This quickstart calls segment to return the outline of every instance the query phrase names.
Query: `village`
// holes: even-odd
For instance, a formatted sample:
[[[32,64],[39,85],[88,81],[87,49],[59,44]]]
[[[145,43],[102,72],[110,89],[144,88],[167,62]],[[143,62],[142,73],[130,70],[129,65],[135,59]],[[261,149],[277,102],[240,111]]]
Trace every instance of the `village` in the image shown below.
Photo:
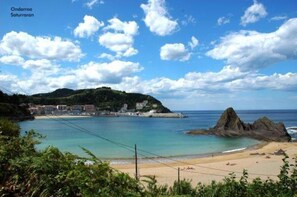
[[[143,102],[139,102],[135,104],[135,108],[129,109],[126,103],[122,106],[120,110],[116,111],[102,110],[94,105],[93,104],[79,105],[70,105],[72,106],[64,105],[37,105],[30,103],[28,104],[30,113],[35,116],[131,116],[154,117],[160,117],[177,118],[181,118],[184,116],[179,113],[157,113],[158,104],[151,105],[150,110],[143,113],[143,109],[148,106],[149,102],[145,99]]]

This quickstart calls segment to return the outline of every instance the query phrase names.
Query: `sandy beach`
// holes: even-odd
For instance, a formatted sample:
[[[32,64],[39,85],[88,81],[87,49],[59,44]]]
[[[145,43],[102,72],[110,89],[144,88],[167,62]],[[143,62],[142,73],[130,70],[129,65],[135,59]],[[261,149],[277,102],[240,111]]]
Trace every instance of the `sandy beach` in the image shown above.
[[[195,185],[199,182],[207,184],[213,180],[220,181],[230,173],[235,171],[236,177],[241,177],[243,169],[248,170],[249,176],[249,180],[259,177],[263,179],[271,178],[272,179],[278,179],[277,176],[283,163],[282,161],[283,157],[282,155],[277,155],[273,154],[280,149],[284,150],[290,158],[289,161],[293,164],[293,158],[297,156],[297,143],[295,142],[282,143],[278,142],[270,142],[268,143],[264,143],[256,148],[247,149],[242,151],[194,159],[175,159],[179,162],[153,163],[143,163],[139,164],[139,173],[141,177],[147,175],[155,175],[159,184],[163,184],[172,185],[175,180],[177,180],[177,167],[181,169],[180,173],[181,179],[187,179],[192,180],[192,184]],[[119,164],[111,166],[134,177],[135,174],[135,168],[134,164]]]
[[[35,119],[50,119],[65,118],[85,118],[90,117],[92,116],[82,115],[49,115],[45,116],[45,115],[43,116],[35,116]]]

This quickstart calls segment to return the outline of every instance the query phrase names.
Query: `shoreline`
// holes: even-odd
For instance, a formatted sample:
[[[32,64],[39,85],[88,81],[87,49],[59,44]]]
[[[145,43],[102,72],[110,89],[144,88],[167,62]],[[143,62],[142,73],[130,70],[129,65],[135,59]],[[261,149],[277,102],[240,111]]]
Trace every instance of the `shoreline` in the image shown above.
[[[34,116],[35,119],[49,119],[58,118],[56,119],[61,118],[86,118],[91,117],[93,116],[85,115],[42,115],[40,116]]]
[[[271,178],[272,179],[278,179],[277,176],[283,163],[283,156],[272,154],[280,149],[284,150],[288,154],[290,163],[293,163],[293,157],[297,156],[297,142],[263,142],[259,144],[240,151],[224,153],[202,157],[191,158],[175,159],[177,161],[165,162],[156,162],[152,163],[148,162],[139,162],[139,171],[141,177],[149,175],[155,176],[158,181],[158,184],[166,184],[171,186],[176,179],[177,181],[177,168],[181,168],[181,178],[192,180],[193,187],[199,182],[207,184],[210,184],[212,180],[221,181],[226,177],[228,177],[230,173],[234,171],[237,177],[241,177],[243,169],[248,170],[249,176],[249,180],[259,177],[263,179]],[[131,176],[135,176],[135,167],[133,163],[124,164],[111,164],[112,167],[122,172],[128,173]]]
[[[234,154],[250,150],[255,150],[259,149],[268,144],[269,144],[269,142],[263,141],[259,141],[259,143],[251,146],[234,149],[218,152],[209,153],[195,154],[186,155],[166,156],[161,156],[149,157],[138,159],[138,163],[143,164],[153,164],[162,162],[165,163],[171,163],[174,161],[180,161],[196,159],[208,158],[211,157],[225,155]],[[134,158],[102,158],[101,160],[109,162],[111,165],[115,165],[116,166],[134,164]]]
[[[60,118],[77,118],[96,117],[134,117],[153,118],[185,118],[185,116],[183,114],[179,113],[152,113],[146,112],[148,113],[141,113],[137,115],[136,113],[116,113],[109,115],[72,115],[68,114],[56,115],[37,115],[33,117],[36,119],[41,119]]]

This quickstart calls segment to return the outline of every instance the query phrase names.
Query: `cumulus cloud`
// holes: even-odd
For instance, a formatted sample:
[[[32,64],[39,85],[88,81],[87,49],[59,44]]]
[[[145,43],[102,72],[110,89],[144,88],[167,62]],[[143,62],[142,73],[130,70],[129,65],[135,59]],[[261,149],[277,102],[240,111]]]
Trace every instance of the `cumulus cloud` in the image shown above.
[[[119,33],[122,33],[133,36],[137,34],[138,32],[138,28],[139,28],[136,22],[134,21],[132,21],[124,22],[117,18],[113,18],[108,21],[109,23],[109,25],[103,29],[108,30],[112,30]]]
[[[100,86],[115,86],[122,83],[127,78],[133,77],[133,75],[141,71],[143,68],[139,63],[127,61],[123,61],[117,60],[107,63],[90,62],[79,67],[66,70],[63,72],[56,72],[55,73],[56,69],[60,69],[59,65],[56,65],[46,60],[41,60],[31,61],[32,60],[25,62],[24,67],[27,69],[32,69],[32,74],[29,76],[23,76],[21,77],[9,74],[4,74],[0,73],[0,84],[7,84],[7,88],[10,90],[24,90],[26,94],[30,94],[35,93],[52,91],[58,88],[71,88],[75,89],[88,88],[94,88]]]
[[[101,63],[91,62],[66,72],[62,75],[51,75],[47,76],[35,74],[28,77],[21,77],[0,73],[0,84],[10,90],[15,90],[16,92],[29,93],[49,92],[59,88],[65,87],[74,89],[89,88],[94,88],[102,86],[108,86],[113,88],[130,92],[137,92],[149,94],[162,98],[165,104],[171,99],[175,98],[174,106],[179,106],[175,103],[183,102],[180,109],[186,109],[182,107],[193,107],[197,102],[197,98],[206,98],[201,101],[208,105],[215,104],[214,108],[218,106],[218,102],[222,102],[222,109],[231,95],[241,94],[249,91],[268,90],[279,92],[295,92],[297,89],[297,73],[292,73],[264,75],[257,72],[243,71],[238,68],[230,66],[226,66],[217,72],[190,72],[177,79],[172,79],[167,77],[163,77],[144,80],[135,74],[143,69],[138,63],[119,61],[114,61],[109,63]],[[241,103],[243,99],[248,97],[249,94],[244,98],[240,97],[230,103],[234,105],[234,101]]]
[[[247,77],[232,81],[225,86],[231,88],[231,90],[236,91],[247,89],[252,90],[260,90],[267,89],[271,90],[292,91],[296,91],[297,89],[297,73],[293,73],[289,72],[284,74],[275,73],[271,75],[262,75],[258,74],[250,75]]]
[[[123,56],[128,57],[136,54],[139,52],[133,47],[134,41],[134,36],[137,35],[139,27],[135,21],[123,22],[117,18],[113,18],[108,21],[109,25],[103,29],[106,31],[104,34],[100,35],[98,40],[101,45],[116,53],[117,58],[118,57],[122,57]],[[107,30],[112,30],[112,32],[110,32]]]
[[[265,75],[255,72],[243,72],[238,68],[234,68],[230,66],[226,66],[217,72],[189,72],[182,77],[175,80],[165,77],[156,78],[148,80],[143,80],[137,76],[124,78],[121,82],[112,86],[115,88],[127,91],[136,92],[140,92],[148,94],[158,95],[164,97],[171,97],[174,95],[178,95],[184,98],[194,94],[213,95],[219,95],[228,92],[243,92],[253,90],[263,90],[290,91],[297,90],[297,73],[276,74],[269,75]]]
[[[176,43],[172,44],[165,44],[165,45],[161,47],[160,52],[160,58],[163,60],[172,60],[185,61],[189,60],[190,56],[190,54],[186,48],[185,48],[184,44],[180,43]]]
[[[62,39],[61,37],[49,37],[33,36],[25,32],[18,32],[12,31],[5,34],[2,39],[0,43],[0,55],[7,56],[17,56],[30,58],[35,59],[43,59],[58,60],[77,61],[84,56],[79,46],[69,40]]]
[[[46,59],[42,59],[38,60],[29,60],[25,61],[22,65],[23,68],[28,69],[34,72],[46,71],[44,73],[51,74],[59,72],[59,65],[57,65]]]
[[[199,42],[198,39],[193,36],[192,36],[190,41],[188,43],[188,50],[183,43],[172,43],[163,45],[160,49],[160,58],[163,60],[183,61],[188,61],[190,58],[192,53],[191,52],[194,48],[198,46]]]
[[[125,61],[116,60],[109,63],[99,63],[91,62],[87,64],[82,66],[78,69],[73,71],[73,72],[80,81],[82,80],[89,81],[94,81],[98,83],[107,83],[111,84],[118,83],[122,80],[123,77],[129,76],[134,73],[140,72],[143,68],[137,63],[127,61]]]
[[[261,33],[254,31],[241,31],[233,33],[221,38],[220,43],[211,50],[207,52],[207,55],[215,59],[222,60],[226,60],[227,64],[237,67],[239,67],[243,70],[250,70],[259,69],[281,61],[297,58],[297,18],[294,18],[287,21],[274,32],[268,33]]]
[[[102,59],[115,60],[116,57],[110,54],[107,53],[103,53],[99,55],[98,58]]]
[[[241,18],[241,25],[245,26],[250,23],[254,23],[261,19],[262,18],[266,17],[267,15],[266,9],[265,9],[264,5],[258,2],[256,1],[258,0],[254,0],[254,1],[253,5],[252,5],[246,9],[244,14]]]
[[[178,26],[178,24],[176,20],[172,20],[168,13],[168,12],[165,6],[165,0],[148,0],[148,4],[141,4],[140,8],[141,7],[144,11],[145,15],[144,21],[147,27],[149,27],[150,31],[160,36],[164,36],[172,34],[173,32],[177,30]]]
[[[84,22],[79,24],[74,30],[74,35],[77,37],[83,38],[85,37],[89,37],[93,35],[99,30],[99,28],[104,26],[104,22],[102,22],[98,21],[95,17],[91,16],[85,15],[83,21],[84,19]]]
[[[22,57],[15,55],[10,55],[8,56],[4,56],[0,57],[0,62],[4,64],[15,65],[19,65],[23,64],[24,60]]]
[[[222,25],[230,23],[230,18],[224,17],[220,17],[219,19],[218,17],[217,24],[221,26]]]
[[[198,47],[199,42],[198,39],[193,36],[191,37],[191,41],[188,43],[191,48],[192,49],[194,49],[197,45]]]

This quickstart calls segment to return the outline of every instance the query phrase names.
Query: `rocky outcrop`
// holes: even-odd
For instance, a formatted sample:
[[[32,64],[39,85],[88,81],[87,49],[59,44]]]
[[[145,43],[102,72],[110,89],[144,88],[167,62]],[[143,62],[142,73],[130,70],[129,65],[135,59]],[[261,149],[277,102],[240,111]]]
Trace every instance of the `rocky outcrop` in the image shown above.
[[[188,134],[203,135],[215,135],[219,136],[238,137],[248,137],[260,140],[271,141],[290,141],[291,138],[286,129],[283,123],[275,123],[266,117],[263,117],[257,120],[252,124],[247,124],[240,120],[240,119],[236,113],[233,108],[227,108],[221,116],[217,123],[214,127],[207,130],[200,129],[196,130],[189,131]]]
[[[236,113],[233,109],[234,108],[227,108],[221,116],[214,128],[211,128],[215,131],[220,132],[223,134],[221,135],[226,135],[243,134],[245,131],[250,129],[250,125],[248,125],[241,121],[237,114]]]

